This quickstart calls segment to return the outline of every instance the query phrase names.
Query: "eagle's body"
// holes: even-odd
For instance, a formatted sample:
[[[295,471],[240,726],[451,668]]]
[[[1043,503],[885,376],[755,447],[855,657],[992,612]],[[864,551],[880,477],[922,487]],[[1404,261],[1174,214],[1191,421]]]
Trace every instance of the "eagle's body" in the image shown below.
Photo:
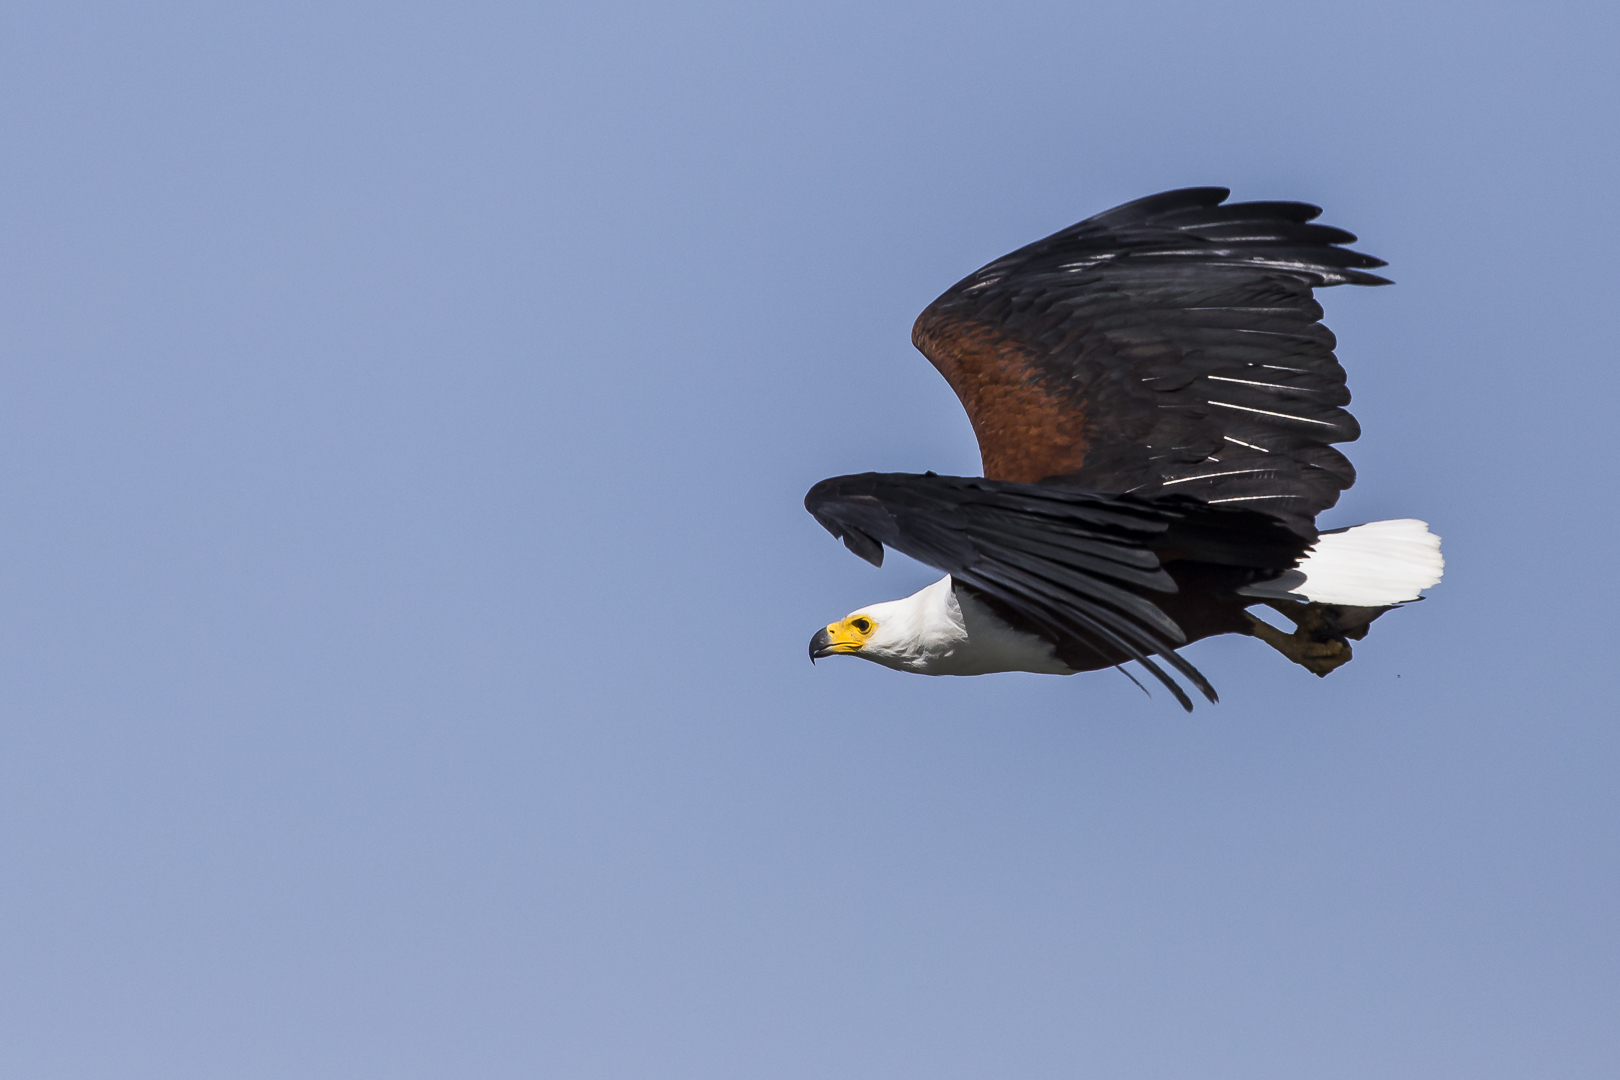
[[[1348,637],[1362,637],[1370,620],[1440,579],[1439,542],[1422,523],[1404,519],[1319,535],[1313,519],[1354,482],[1354,469],[1332,445],[1358,437],[1344,377],[1311,290],[1336,283],[1386,284],[1368,271],[1383,262],[1341,247],[1355,237],[1311,222],[1319,210],[1297,203],[1223,204],[1224,188],[1167,192],[1121,206],[990,263],[942,295],[918,318],[912,338],[961,398],[980,443],[984,478],[869,474],[824,480],[807,495],[807,509],[855,552],[877,564],[888,544],[949,575],[911,597],[865,608],[817,632],[811,657],[841,653],[924,674],[972,674],[1016,670],[1066,674],[1139,661],[1190,709],[1190,700],[1153,658],[1167,662],[1214,701],[1209,682],[1174,651],[1182,644],[1220,633],[1254,634],[1321,675],[1349,659]],[[1246,612],[1260,602],[1284,611],[1299,628],[1288,636]]]

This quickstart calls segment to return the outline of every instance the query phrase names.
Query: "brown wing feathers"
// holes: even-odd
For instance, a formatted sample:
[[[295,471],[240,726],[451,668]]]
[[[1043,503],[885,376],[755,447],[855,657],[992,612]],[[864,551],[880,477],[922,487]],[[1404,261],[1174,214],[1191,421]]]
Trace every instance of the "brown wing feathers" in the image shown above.
[[[1024,482],[1045,481],[1097,491],[1179,494],[1307,518],[1332,504],[1354,480],[1353,468],[1330,444],[1354,440],[1360,432],[1344,406],[1350,399],[1312,288],[1340,283],[1381,284],[1386,280],[1365,271],[1383,262],[1339,246],[1355,239],[1349,232],[1311,223],[1320,210],[1301,203],[1224,204],[1225,188],[1172,191],[1118,207],[994,261],[941,295],[917,320],[912,340],[949,381],[966,409],[979,442],[986,477]]]
[[[1087,457],[1085,402],[1052,392],[1044,383],[1040,354],[988,324],[945,316],[916,323],[912,340],[945,377],[965,407],[981,450],[983,473],[988,478],[1032,483],[1048,476],[1080,470]]]

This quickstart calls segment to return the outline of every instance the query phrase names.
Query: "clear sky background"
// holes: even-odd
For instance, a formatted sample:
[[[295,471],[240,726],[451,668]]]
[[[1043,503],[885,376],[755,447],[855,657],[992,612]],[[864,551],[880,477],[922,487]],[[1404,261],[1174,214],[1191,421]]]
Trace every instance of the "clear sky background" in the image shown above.
[[[90,4],[8,3],[0,36],[0,1075],[32,1078],[430,1078],[1478,1080],[1620,1076],[1620,709],[1616,709],[1616,251],[1620,249],[1620,38],[1611,5],[1380,4]],[[813,630],[863,603],[907,594],[936,575],[897,556],[875,571],[821,531],[799,501],[818,478],[867,469],[977,473],[968,421],[907,336],[916,312],[959,277],[1004,252],[1132,197],[1203,183],[1316,203],[1389,264],[1396,287],[1322,293],[1366,435],[1349,450],[1362,478],[1324,523],[1420,515],[1444,536],[1449,573],[1429,601],[1380,620],[1350,666],[1321,681],[1253,641],[1222,637],[1187,650],[1224,696],[1191,716],[1112,673],[932,680],[804,654]]]

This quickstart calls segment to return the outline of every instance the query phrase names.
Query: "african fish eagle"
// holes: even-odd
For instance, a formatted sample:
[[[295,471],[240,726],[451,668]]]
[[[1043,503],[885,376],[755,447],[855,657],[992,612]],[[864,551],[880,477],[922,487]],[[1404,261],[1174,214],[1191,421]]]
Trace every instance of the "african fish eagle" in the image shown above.
[[[1138,662],[1191,710],[1191,699],[1159,662],[1175,670],[1213,702],[1215,689],[1176,647],[1223,632],[1253,635],[1319,676],[1344,664],[1373,619],[1441,580],[1439,540],[1421,520],[1390,520],[1322,533],[1313,522],[1356,478],[1351,464],[1333,445],[1358,438],[1345,379],[1312,289],[1339,284],[1383,285],[1382,260],[1345,248],[1356,236],[1314,221],[1321,209],[1297,202],[1226,203],[1226,188],[1191,188],[1149,196],[1097,215],[989,263],[945,292],[918,316],[911,340],[948,381],[965,408],[980,447],[984,477],[867,473],[823,480],[805,498],[809,513],[854,553],[880,566],[886,544],[948,575],[908,598],[863,607],[815,632],[810,658],[851,654],[903,671],[946,676],[1018,671],[1069,674]],[[1248,612],[1256,604],[1270,605],[1296,626],[1288,634]]]

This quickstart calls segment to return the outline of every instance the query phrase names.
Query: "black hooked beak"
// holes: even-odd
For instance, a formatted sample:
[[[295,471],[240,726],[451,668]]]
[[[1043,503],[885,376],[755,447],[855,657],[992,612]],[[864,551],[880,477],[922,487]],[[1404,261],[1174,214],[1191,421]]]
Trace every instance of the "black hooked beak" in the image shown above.
[[[812,638],[809,645],[809,655],[813,665],[817,659],[832,655],[831,646],[831,638],[827,628],[823,626]]]

